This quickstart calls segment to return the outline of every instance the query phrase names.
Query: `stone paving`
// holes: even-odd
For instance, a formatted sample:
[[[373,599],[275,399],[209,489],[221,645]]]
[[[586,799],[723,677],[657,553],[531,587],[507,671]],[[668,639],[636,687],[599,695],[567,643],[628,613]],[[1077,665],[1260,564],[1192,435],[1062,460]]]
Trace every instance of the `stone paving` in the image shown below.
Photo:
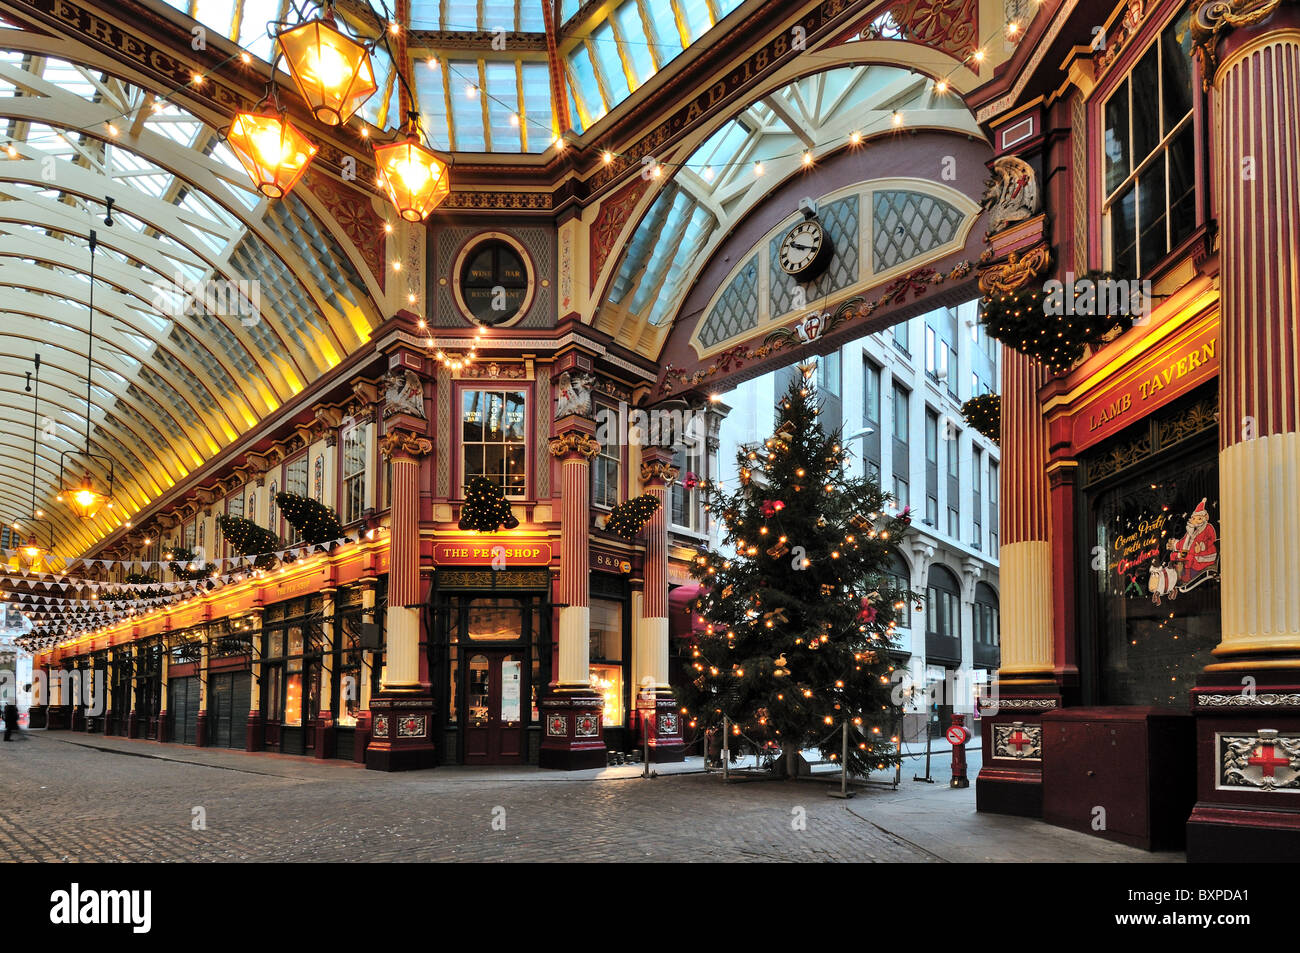
[[[794,861],[917,862],[972,861],[1182,861],[1182,854],[1153,854],[1029,820],[976,814],[973,788],[954,791],[936,766],[934,785],[912,783],[915,765],[906,765],[900,788],[867,787],[851,800],[831,799],[827,781],[724,780],[703,772],[698,758],[646,780],[634,766],[570,774],[525,767],[503,769],[447,768],[387,775],[344,763],[151,743],[64,732],[25,732],[21,743],[0,744],[0,855],[11,861],[664,861],[683,862]]]

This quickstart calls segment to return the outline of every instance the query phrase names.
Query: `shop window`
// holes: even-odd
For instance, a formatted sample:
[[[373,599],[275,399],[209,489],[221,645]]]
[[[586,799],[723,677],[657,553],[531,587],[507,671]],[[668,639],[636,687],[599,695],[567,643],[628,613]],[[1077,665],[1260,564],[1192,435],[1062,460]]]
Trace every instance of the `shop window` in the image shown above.
[[[621,501],[619,491],[622,447],[618,412],[612,408],[601,407],[597,418],[607,422],[597,430],[601,450],[592,462],[592,505],[610,509]]]
[[[1091,551],[1105,554],[1105,570],[1095,570],[1087,560],[1079,564],[1079,581],[1087,618],[1079,631],[1085,633],[1085,657],[1096,670],[1082,672],[1086,704],[1186,707],[1197,675],[1210,663],[1221,632],[1219,471],[1215,440],[1210,436],[1135,462],[1126,473],[1103,477],[1105,446],[1085,460],[1084,496],[1087,520],[1081,527]]]
[[[361,703],[363,668],[363,652],[361,648],[361,633],[364,622],[362,604],[362,590],[356,586],[340,587],[335,594],[335,643],[336,659],[334,667],[336,673],[333,694],[337,724],[343,727],[355,727]]]
[[[366,435],[367,429],[365,425],[358,425],[349,428],[343,432],[341,442],[341,460],[342,488],[340,514],[343,525],[353,524],[364,517],[367,469]]]
[[[288,727],[311,726],[319,711],[323,641],[321,596],[311,596],[268,607],[263,617],[263,709],[268,723]]]
[[[1196,143],[1193,122],[1193,72],[1189,9],[1165,28],[1103,105],[1104,144],[1103,207],[1109,230],[1109,267],[1123,278],[1144,275],[1195,229],[1195,167]]]
[[[998,599],[990,586],[980,581],[976,586],[972,612],[974,663],[978,666],[995,667],[999,662],[999,627],[1000,621]]]
[[[904,508],[910,505],[910,489],[908,481],[896,475],[894,479],[893,495],[895,499],[895,505],[900,511]]]
[[[603,724],[608,727],[622,727],[625,723],[623,671],[623,603],[609,600],[592,599],[590,607],[590,634],[589,657],[591,687],[604,696]]]
[[[473,599],[468,608],[466,637],[475,642],[512,642],[520,640],[523,636],[522,625],[522,605],[518,599]]]
[[[508,497],[523,497],[526,493],[526,394],[521,391],[464,390],[462,394],[462,471],[463,483],[477,476],[486,477],[501,486]]]

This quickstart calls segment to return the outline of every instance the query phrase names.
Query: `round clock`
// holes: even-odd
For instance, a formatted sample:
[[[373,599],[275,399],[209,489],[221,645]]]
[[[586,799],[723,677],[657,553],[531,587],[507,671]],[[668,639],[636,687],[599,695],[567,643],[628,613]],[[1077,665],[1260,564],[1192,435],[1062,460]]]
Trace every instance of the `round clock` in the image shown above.
[[[784,237],[779,248],[779,261],[783,270],[798,281],[808,281],[820,274],[829,263],[833,252],[833,246],[819,222],[814,219],[806,219],[793,227]]]
[[[456,273],[456,290],[459,302],[468,316],[477,323],[487,326],[499,326],[513,321],[525,312],[532,296],[531,274],[522,248],[502,234],[492,233],[474,242],[462,252]]]

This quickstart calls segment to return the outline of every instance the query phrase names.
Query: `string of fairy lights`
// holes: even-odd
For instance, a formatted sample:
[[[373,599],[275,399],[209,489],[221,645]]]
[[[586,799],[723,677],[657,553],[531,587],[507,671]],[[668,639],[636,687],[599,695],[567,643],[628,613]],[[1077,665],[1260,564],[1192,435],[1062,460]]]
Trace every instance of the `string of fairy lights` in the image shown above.
[[[164,110],[187,87],[201,88],[215,75],[236,61],[250,68],[256,59],[248,50],[242,48],[205,69],[192,71],[189,83],[174,87],[145,106],[123,112],[107,120],[82,126],[68,125],[64,129],[90,134],[98,127],[106,130],[111,139],[121,134],[119,123],[140,118],[141,111],[147,108],[158,114]],[[964,69],[982,64],[987,59],[987,47],[1000,36],[1015,43],[1025,34],[1028,24],[1011,17],[987,35],[981,44],[972,48],[954,68],[932,79],[934,94],[944,96],[952,92],[952,80]],[[382,42],[392,62],[396,82],[402,86],[413,105],[410,118],[422,140],[431,151],[437,151],[418,117],[418,98],[390,45],[389,38],[400,35],[404,28],[395,20],[384,1],[380,1],[387,27],[372,42]],[[710,162],[658,161],[649,171],[656,179],[682,169],[694,169],[707,181],[736,167],[752,166],[755,176],[765,172],[763,162],[745,160],[721,163],[715,168]],[[429,69],[444,66],[462,81],[465,95],[470,98],[482,96],[507,110],[511,104],[493,94],[474,79],[463,74],[450,62],[433,55],[424,60]],[[906,128],[905,111],[896,109],[886,118],[884,130],[860,129],[848,133],[847,145],[859,147],[875,133]],[[523,124],[550,136],[552,146],[563,152],[570,144],[563,133],[557,134],[554,128],[512,110],[508,114],[511,125]],[[771,163],[798,156],[804,168],[816,163],[816,153],[833,147],[843,139],[818,143],[813,147],[770,155],[764,161]],[[605,148],[599,157],[605,166],[630,158],[627,154]],[[5,146],[6,154],[16,159],[21,141],[10,139]],[[827,55],[826,51],[811,51],[802,55],[814,61]],[[371,139],[370,126],[362,124],[357,135],[363,139]],[[1034,9],[1028,20],[1033,20],[1044,0],[1032,0]],[[565,35],[579,39],[590,39],[591,35],[574,32]],[[468,25],[446,28],[470,30]]]

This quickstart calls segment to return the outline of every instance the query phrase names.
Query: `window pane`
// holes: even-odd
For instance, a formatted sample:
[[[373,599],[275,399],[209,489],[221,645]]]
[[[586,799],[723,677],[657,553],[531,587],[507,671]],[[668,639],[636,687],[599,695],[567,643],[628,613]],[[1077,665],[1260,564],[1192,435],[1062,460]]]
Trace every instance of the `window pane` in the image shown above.
[[[1136,234],[1135,187],[1131,184],[1111,206],[1111,215],[1112,271],[1123,277],[1136,277]]]
[[[1139,62],[1132,73],[1129,83],[1132,94],[1132,152],[1134,164],[1139,165],[1155,148],[1160,138],[1159,93],[1159,68],[1157,47],[1153,45]]]
[[[1193,67],[1191,53],[1190,9],[1164,30],[1161,36],[1164,120],[1163,133],[1167,136],[1182,118],[1191,111],[1193,99]]]
[[[1157,162],[1141,174],[1138,181],[1138,204],[1140,231],[1139,242],[1140,274],[1144,274],[1167,253],[1165,173],[1164,162]]]
[[[1129,175],[1128,98],[1126,81],[1118,89],[1107,103],[1105,109],[1105,193],[1110,194]]]
[[[1169,170],[1170,224],[1170,238],[1172,246],[1176,246],[1191,234],[1195,227],[1195,179],[1194,175],[1195,143],[1193,126],[1189,123],[1171,142],[1168,153]]]

